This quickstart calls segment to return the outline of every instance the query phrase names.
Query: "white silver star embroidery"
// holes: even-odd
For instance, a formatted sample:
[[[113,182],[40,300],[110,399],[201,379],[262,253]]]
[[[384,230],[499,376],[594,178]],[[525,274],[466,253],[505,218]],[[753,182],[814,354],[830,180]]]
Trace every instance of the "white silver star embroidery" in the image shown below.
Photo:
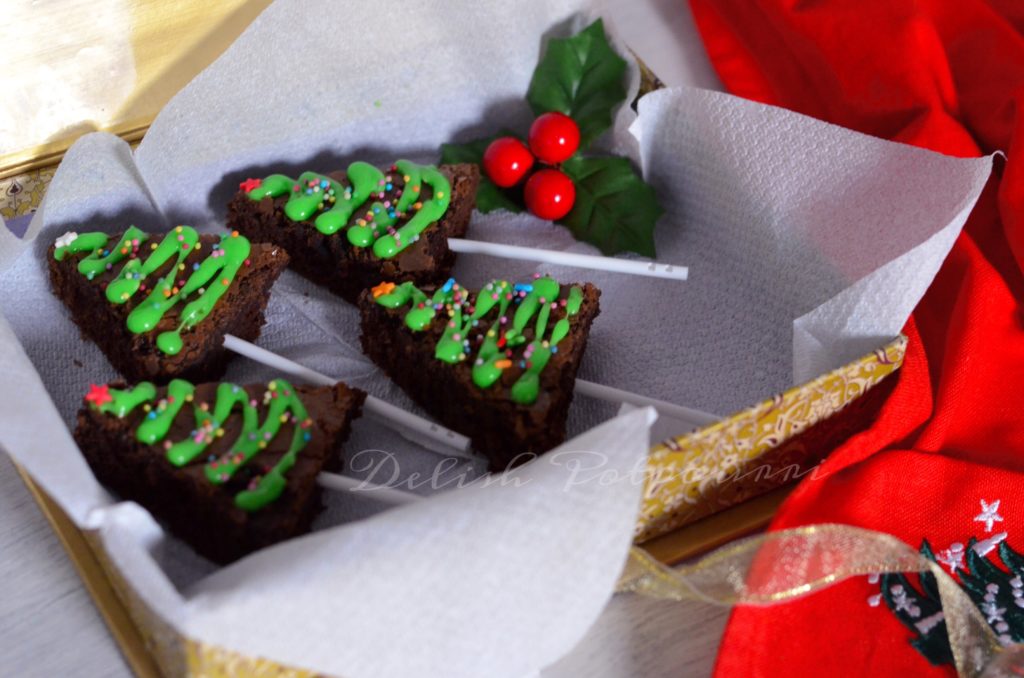
[[[1001,500],[996,500],[989,504],[983,498],[980,502],[982,509],[981,513],[974,517],[973,521],[985,523],[986,532],[991,532],[995,522],[1002,522],[1004,519],[998,512]]]
[[[950,547],[935,554],[936,561],[949,567],[951,575],[958,568],[962,569],[964,565],[965,548],[963,544],[959,542],[954,542]]]
[[[78,236],[77,232],[72,231],[68,231],[56,239],[55,246],[59,248],[66,247],[72,243]]]

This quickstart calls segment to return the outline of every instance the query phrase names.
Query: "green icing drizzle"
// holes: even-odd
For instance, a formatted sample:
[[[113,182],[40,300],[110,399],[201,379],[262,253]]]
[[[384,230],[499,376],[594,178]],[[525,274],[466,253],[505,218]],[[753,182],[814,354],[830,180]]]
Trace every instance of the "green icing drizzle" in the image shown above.
[[[90,253],[78,262],[78,270],[90,280],[118,264],[125,263],[106,289],[106,298],[113,304],[125,303],[145,288],[145,281],[158,270],[170,263],[169,271],[150,287],[148,295],[129,314],[126,321],[130,331],[136,334],[152,331],[167,312],[179,303],[188,301],[180,314],[180,324],[176,329],[161,333],[157,338],[157,347],[166,354],[175,355],[182,350],[182,331],[193,327],[209,315],[218,301],[225,293],[242,266],[247,264],[252,247],[247,239],[236,234],[225,235],[218,244],[213,244],[211,254],[200,263],[194,263],[190,272],[184,262],[191,252],[200,248],[199,235],[191,226],[179,226],[167,233],[159,244],[152,244],[148,257],[142,258],[142,246],[151,236],[133,226],[125,232],[114,246],[108,248],[108,235],[101,233],[87,233],[78,236],[67,245],[55,249],[54,256],[60,262],[67,254]]]
[[[274,466],[252,480],[247,488],[236,495],[235,506],[252,513],[277,499],[287,485],[285,474],[294,466],[298,455],[311,439],[312,420],[293,387],[286,381],[279,379],[269,383],[262,399],[268,411],[262,426],[259,421],[258,403],[240,386],[228,383],[218,385],[212,411],[207,403],[196,403],[194,397],[195,385],[183,380],[174,380],[169,383],[165,397],[156,401],[157,389],[151,382],[141,382],[129,390],[106,389],[109,400],[93,407],[105,413],[123,418],[142,405],[147,414],[136,430],[136,439],[145,444],[153,445],[163,441],[168,461],[179,468],[189,464],[202,454],[214,440],[224,435],[223,425],[236,408],[241,408],[242,426],[239,436],[221,457],[210,457],[204,467],[204,476],[213,484],[223,484],[273,440],[287,422],[293,422],[295,426],[289,449]],[[166,440],[173,423],[187,403],[192,403],[196,425],[187,438],[176,442]]]
[[[419,165],[407,160],[398,160],[389,171],[402,173],[403,186],[397,188],[390,175],[365,162],[354,162],[347,169],[348,186],[329,177],[313,172],[304,172],[296,181],[282,174],[273,174],[261,180],[251,180],[242,185],[258,184],[246,193],[253,201],[288,196],[283,210],[291,221],[307,221],[315,215],[314,226],[324,235],[331,235],[348,226],[345,236],[354,247],[372,247],[375,255],[381,258],[391,258],[417,240],[423,231],[442,217],[450,205],[451,187],[447,178],[434,166]],[[431,196],[426,202],[420,199],[423,183],[431,189]],[[366,210],[349,225],[356,213],[365,206]]]
[[[141,423],[136,432],[137,439],[144,444],[153,445],[167,437],[170,428],[185,403],[192,400],[195,387],[189,382],[176,379],[168,384],[166,397],[160,401],[155,409],[150,409],[145,420]]]
[[[90,256],[86,257],[79,265],[80,272],[87,275],[93,264],[88,262],[97,261],[101,256],[102,248],[108,243],[108,236],[104,233],[96,232],[81,235],[75,238],[68,245],[55,248],[54,256],[57,261],[62,261],[66,254],[71,253],[91,252]]]
[[[519,364],[523,371],[510,390],[510,398],[518,404],[532,405],[539,396],[540,375],[570,329],[570,318],[579,312],[583,299],[582,288],[570,286],[566,299],[559,299],[561,287],[553,278],[541,277],[528,284],[513,284],[498,279],[489,283],[471,300],[468,292],[451,279],[430,297],[409,282],[374,290],[377,303],[391,310],[410,305],[403,322],[414,331],[425,331],[439,313],[448,317],[445,329],[435,348],[435,358],[450,364],[457,364],[467,359],[473,349],[472,337],[476,338],[476,357],[473,363],[472,376],[475,385],[486,389],[499,380],[504,370],[511,367],[514,348],[524,347]],[[562,306],[566,315],[551,325],[551,310]],[[523,331],[532,326],[534,340],[528,341]],[[514,305],[515,309],[510,318],[509,311]]]
[[[133,388],[125,390],[110,389],[109,394],[112,399],[99,407],[100,411],[122,418],[126,416],[137,407],[153,400],[156,396],[156,386],[150,382],[141,382]]]

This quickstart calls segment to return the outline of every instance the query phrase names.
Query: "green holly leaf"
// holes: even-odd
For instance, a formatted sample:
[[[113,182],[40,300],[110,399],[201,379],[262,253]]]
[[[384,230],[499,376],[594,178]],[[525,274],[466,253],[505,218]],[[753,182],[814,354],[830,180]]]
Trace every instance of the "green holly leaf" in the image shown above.
[[[487,147],[494,139],[505,136],[518,136],[506,130],[498,134],[462,144],[444,143],[441,148],[441,164],[473,163],[481,167],[481,177],[476,196],[476,209],[483,213],[487,213],[495,210],[502,209],[513,212],[521,212],[525,209],[511,197],[509,193],[497,186],[482,171],[482,157]]]
[[[558,222],[569,228],[576,239],[595,244],[606,256],[628,250],[653,258],[655,254],[654,231],[656,222],[664,212],[657,202],[654,190],[639,177],[628,159],[620,157],[589,157],[573,156],[560,167],[575,183],[576,197],[573,209]]]
[[[626,98],[625,80],[626,62],[616,53],[607,40],[602,21],[598,19],[586,29],[571,38],[550,40],[545,53],[534,72],[526,98],[536,116],[553,110],[572,117],[581,131],[581,150],[612,125],[612,113]]]

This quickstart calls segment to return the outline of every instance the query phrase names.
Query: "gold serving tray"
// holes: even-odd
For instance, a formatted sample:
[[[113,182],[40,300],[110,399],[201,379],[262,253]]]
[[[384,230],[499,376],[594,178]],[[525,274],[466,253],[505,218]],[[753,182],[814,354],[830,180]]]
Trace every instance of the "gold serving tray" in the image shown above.
[[[669,472],[670,481],[647,485],[636,537],[658,560],[672,565],[764,528],[795,484],[782,479],[749,481],[749,473],[719,484],[684,480],[693,469],[727,478],[761,464],[813,466],[850,433],[850,422],[861,422],[866,408],[885,397],[885,388],[873,389],[900,367],[907,340],[902,336],[872,354],[736,414],[715,425],[657,445],[652,452],[652,467]],[[168,4],[155,0],[126,0],[121,11],[127,12],[136,80],[128,99],[110,105],[113,113],[101,122],[68,120],[65,128],[40,143],[14,144],[21,149],[0,156],[0,215],[8,219],[32,212],[40,202],[58,161],[80,134],[99,129],[118,134],[132,143],[142,138],[156,114],[174,94],[229,46],[271,0],[226,0],[216,3],[182,0]],[[19,466],[17,470],[63,545],[134,674],[147,678],[167,672],[217,676],[306,676],[309,672],[280,666],[265,659],[245,657],[183,637],[177,648],[155,647],[155,634],[144,617],[133,617],[129,610],[138,610],[131,587],[112,571],[90,535],[81,531]],[[40,41],[25,52],[8,57],[7,72],[33,73],[38,65],[68,58],[68,45],[56,46]],[[78,86],[94,94],[104,93],[104,80],[86,81],[90,74],[82,73]],[[644,92],[661,85],[641,62]],[[61,5],[70,12],[89,12],[90,2],[75,0]]]

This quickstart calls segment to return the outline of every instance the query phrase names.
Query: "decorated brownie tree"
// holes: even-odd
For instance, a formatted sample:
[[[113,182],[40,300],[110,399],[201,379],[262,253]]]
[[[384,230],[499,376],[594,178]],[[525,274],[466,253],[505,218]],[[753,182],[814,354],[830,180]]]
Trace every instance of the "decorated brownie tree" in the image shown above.
[[[250,200],[285,197],[284,213],[291,221],[298,222],[311,220],[316,230],[325,235],[331,235],[348,226],[345,234],[351,245],[360,248],[372,247],[374,254],[383,259],[393,257],[416,241],[425,228],[440,219],[447,210],[451,200],[451,185],[446,176],[433,166],[425,166],[400,159],[389,168],[388,174],[365,162],[353,162],[347,170],[347,180],[344,185],[334,178],[307,171],[296,180],[280,174],[273,174],[263,180],[248,180],[242,186]],[[353,216],[356,223],[348,225]],[[360,216],[357,210],[366,209]]]
[[[259,335],[270,288],[288,261],[287,254],[273,245],[255,244],[235,232],[222,236],[200,235],[192,227],[180,225],[161,236],[153,236],[133,226],[117,237],[100,232],[67,233],[56,240],[48,263],[54,293],[65,302],[83,333],[98,344],[116,369],[129,379],[165,381],[173,377],[212,378],[222,373],[228,357],[222,346],[225,333],[253,340]]]
[[[340,466],[340,446],[347,437],[351,421],[358,417],[366,394],[339,383],[329,387],[295,387],[280,378],[266,384],[243,386],[228,383],[195,385],[185,380],[172,380],[165,389],[144,381],[129,389],[95,384],[84,398],[86,404],[80,412],[75,437],[98,478],[121,495],[144,505],[205,556],[224,563],[251,551],[307,531],[320,506],[320,491],[315,480],[322,470]]]
[[[662,213],[652,188],[641,179],[627,157],[583,155],[595,140],[611,126],[615,110],[626,101],[626,62],[617,54],[608,41],[600,19],[572,38],[551,40],[534,73],[526,98],[536,117],[523,143],[519,135],[507,130],[493,136],[463,144],[443,144],[441,161],[482,164],[485,174],[476,193],[477,209],[484,213],[501,209],[520,212],[525,208],[540,217],[566,225],[576,238],[591,243],[608,255],[630,250],[649,257],[655,256],[654,227]]]
[[[415,400],[442,423],[470,437],[474,447],[489,458],[492,470],[502,470],[548,451],[565,440],[565,426],[577,371],[584,352],[591,324],[599,312],[597,288],[592,285],[562,285],[550,277],[537,277],[527,284],[495,279],[478,291],[467,290],[452,279],[435,289],[423,290],[411,283],[383,283],[366,292],[360,300],[363,351]]]
[[[325,286],[352,303],[363,290],[383,279],[427,284],[444,282],[455,260],[447,240],[465,235],[469,222],[480,171],[474,165],[423,165],[402,159],[383,169],[362,161],[351,162],[346,171],[327,174],[305,172],[295,178],[279,174],[245,180],[228,208],[227,225],[249,236],[275,243],[289,251],[292,268],[312,281]]]

